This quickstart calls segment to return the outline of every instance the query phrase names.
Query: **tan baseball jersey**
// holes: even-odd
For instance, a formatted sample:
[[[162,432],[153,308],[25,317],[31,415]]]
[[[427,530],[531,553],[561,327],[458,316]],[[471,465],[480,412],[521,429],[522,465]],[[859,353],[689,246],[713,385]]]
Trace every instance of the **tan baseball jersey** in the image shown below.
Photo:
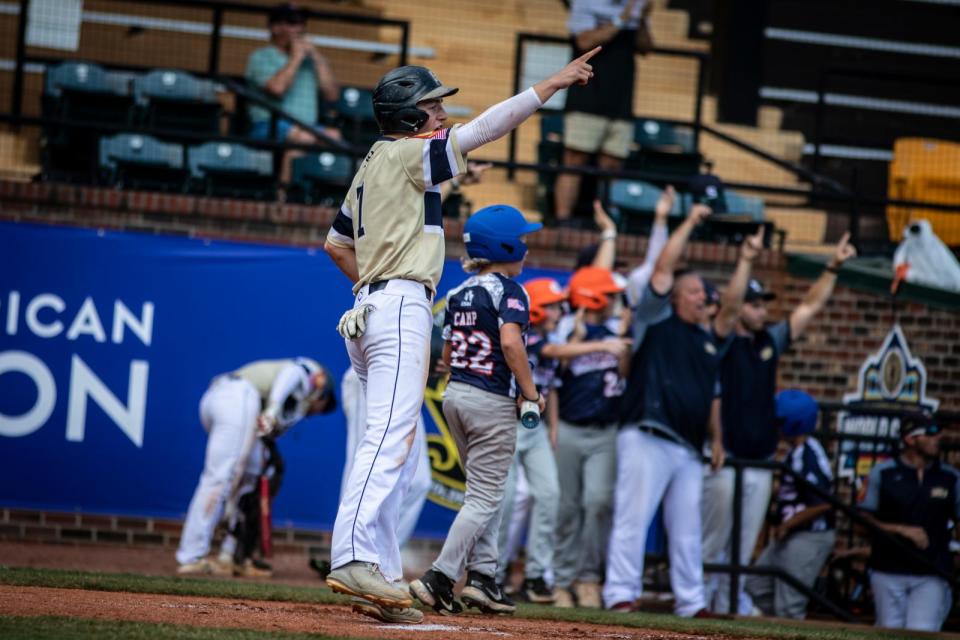
[[[357,172],[341,208],[328,234],[327,241],[334,245],[355,250],[360,278],[353,288],[354,294],[366,284],[392,279],[405,279],[421,282],[435,291],[441,274],[445,255],[440,190],[440,183],[466,172],[466,157],[460,150],[455,128],[395,140],[384,138],[374,143]]]
[[[252,362],[233,372],[233,374],[251,383],[260,395],[263,410],[277,420],[278,428],[284,430],[305,417],[311,401],[313,388],[311,382],[312,369],[317,366],[303,358],[294,359],[264,360]]]

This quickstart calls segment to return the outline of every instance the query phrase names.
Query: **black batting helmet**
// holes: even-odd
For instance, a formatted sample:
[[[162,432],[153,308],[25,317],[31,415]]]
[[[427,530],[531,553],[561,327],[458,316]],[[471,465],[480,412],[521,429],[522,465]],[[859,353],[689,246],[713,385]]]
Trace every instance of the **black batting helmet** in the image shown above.
[[[429,68],[418,66],[403,66],[390,71],[381,78],[373,92],[373,110],[381,131],[385,133],[416,133],[428,119],[428,113],[416,107],[419,102],[441,98],[455,94],[459,89],[444,86]]]

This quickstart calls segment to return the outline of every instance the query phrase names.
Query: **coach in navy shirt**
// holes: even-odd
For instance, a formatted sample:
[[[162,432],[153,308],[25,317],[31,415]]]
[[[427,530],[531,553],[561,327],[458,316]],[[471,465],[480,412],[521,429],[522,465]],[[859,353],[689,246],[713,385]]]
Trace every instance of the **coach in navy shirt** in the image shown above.
[[[877,526],[915,548],[928,562],[921,564],[903,552],[898,545],[883,536],[874,536],[871,559],[871,584],[875,598],[877,616],[876,624],[883,627],[938,631],[952,606],[951,585],[939,574],[954,575],[950,546],[952,523],[960,520],[960,471],[939,461],[941,434],[940,428],[927,414],[906,421],[900,426],[903,448],[900,455],[875,465],[868,478],[866,494],[861,506]]]
[[[721,406],[723,441],[726,454],[743,459],[770,460],[775,453],[779,438],[774,418],[777,368],[779,359],[793,340],[799,337],[829,300],[836,283],[838,271],[847,260],[856,255],[847,233],[841,238],[827,267],[788,318],[768,326],[768,302],[776,297],[756,280],[749,281],[744,303],[738,315],[734,337],[721,363]],[[706,563],[730,563],[735,471],[730,466],[716,470],[707,467],[704,472],[703,529],[703,556]],[[772,473],[769,469],[746,468],[743,473],[741,513],[740,564],[748,564],[764,521],[771,495]],[[739,586],[737,608],[731,611],[729,581],[727,574],[715,574],[707,583],[707,598],[712,610],[719,613],[751,614],[752,605]]]
[[[641,593],[646,532],[659,504],[663,500],[676,614],[683,617],[706,616],[701,551],[700,505],[703,479],[699,455],[706,439],[717,384],[720,360],[739,311],[752,267],[762,245],[762,230],[745,241],[733,276],[726,289],[720,312],[712,324],[707,316],[703,278],[692,272],[674,272],[694,228],[711,212],[709,208],[697,204],[670,238],[659,258],[649,284],[635,310],[634,339],[638,349],[630,362],[630,371],[621,406],[621,426],[617,440],[618,462],[613,532],[610,541],[604,598],[607,608],[628,610]],[[712,436],[720,439],[719,429]]]

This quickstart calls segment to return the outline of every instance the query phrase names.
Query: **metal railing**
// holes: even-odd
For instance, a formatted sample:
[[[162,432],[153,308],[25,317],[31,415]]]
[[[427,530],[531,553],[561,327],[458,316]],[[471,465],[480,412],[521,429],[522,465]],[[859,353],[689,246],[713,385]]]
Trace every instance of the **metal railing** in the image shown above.
[[[726,564],[705,564],[704,571],[730,574],[730,613],[735,614],[738,601],[740,577],[744,575],[769,575],[786,583],[841,620],[852,621],[849,613],[794,577],[779,569],[740,564],[743,496],[743,470],[748,469],[767,469],[791,476],[796,485],[815,494],[831,506],[833,511],[841,513],[849,520],[846,532],[848,548],[854,545],[857,526],[868,532],[870,536],[883,538],[920,567],[956,586],[956,577],[943,571],[911,545],[900,538],[880,528],[871,520],[865,517],[857,505],[856,477],[847,489],[850,498],[845,502],[840,498],[842,475],[839,471],[840,455],[834,459],[834,490],[830,493],[811,483],[782,462],[770,460],[752,460],[728,458],[725,465],[734,468],[733,516],[730,543],[730,556],[734,561]],[[859,448],[862,443],[870,443],[870,448],[865,452],[873,454],[872,464],[876,464],[882,446],[891,455],[897,455],[900,442],[898,438],[879,434],[869,435],[841,433],[824,428],[811,435],[821,440],[842,443],[846,441],[858,442],[857,453],[864,453]],[[830,425],[835,414],[842,412],[854,415],[867,415],[901,419],[912,412],[890,408],[884,409],[824,402],[820,406],[820,425]],[[960,412],[938,412],[935,417],[942,424],[960,424]],[[960,452],[960,442],[943,442],[942,453]],[[843,533],[838,526],[838,534]]]

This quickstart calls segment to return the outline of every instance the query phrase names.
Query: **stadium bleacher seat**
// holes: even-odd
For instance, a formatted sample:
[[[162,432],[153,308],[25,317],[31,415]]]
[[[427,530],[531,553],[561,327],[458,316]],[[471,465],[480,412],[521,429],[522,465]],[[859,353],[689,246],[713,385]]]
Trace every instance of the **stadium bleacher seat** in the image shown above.
[[[660,151],[673,151],[679,153],[695,153],[693,132],[688,128],[681,128],[670,123],[652,119],[639,118],[635,121],[634,136],[634,141],[644,149],[648,149]]]
[[[618,222],[619,228],[623,231],[633,233],[648,233],[653,220],[656,204],[663,192],[661,188],[647,182],[631,180],[614,180],[610,185],[608,200],[609,210]],[[676,198],[670,214],[671,218],[671,225],[683,218],[684,212],[681,198]]]
[[[640,118],[635,121],[634,134],[634,141],[638,149],[632,152],[626,163],[626,168],[680,176],[695,175],[698,171],[703,158],[695,149],[693,132],[687,127],[679,127],[668,122],[647,118]]]
[[[99,166],[102,180],[105,184],[122,188],[134,188],[167,191],[183,191],[188,173],[184,165],[184,151],[181,145],[173,143],[164,143],[151,136],[133,133],[125,133],[101,138],[99,142]]]
[[[889,165],[888,197],[894,199],[924,201],[946,204],[960,205],[960,143],[928,138],[899,138],[894,145],[894,159]],[[943,210],[887,205],[886,214],[889,237],[891,241],[900,241],[902,232],[908,223],[920,219],[928,219],[938,237],[949,246],[960,246],[960,223],[956,212]]]
[[[176,132],[185,132],[219,134],[222,109],[217,97],[217,85],[212,81],[198,78],[187,72],[176,70],[156,70],[134,79],[133,90],[136,101],[141,110],[142,123],[148,128]]]
[[[97,142],[99,135],[93,127],[106,124],[112,126],[131,124],[133,100],[130,91],[130,74],[111,72],[96,64],[71,61],[48,68],[45,72],[42,111],[45,118],[70,122],[87,123],[90,127],[71,127],[54,124],[44,126],[42,169],[45,179],[95,181],[97,169]]]
[[[220,142],[211,142],[200,145],[188,147],[187,160],[192,191],[212,196],[244,198],[263,200],[273,200],[276,196],[276,184],[274,179],[273,158],[271,152],[255,150],[243,145]]]
[[[341,88],[340,97],[336,106],[340,121],[339,126],[345,138],[356,145],[369,148],[379,137],[381,133],[374,117],[371,90],[357,87],[346,86]]]
[[[724,195],[726,202],[727,214],[733,215],[746,216],[755,221],[764,221],[764,203],[761,198],[746,196],[730,190],[725,190]]]
[[[351,182],[354,166],[350,156],[328,152],[306,154],[293,160],[291,183],[287,196],[288,201],[338,206]]]

